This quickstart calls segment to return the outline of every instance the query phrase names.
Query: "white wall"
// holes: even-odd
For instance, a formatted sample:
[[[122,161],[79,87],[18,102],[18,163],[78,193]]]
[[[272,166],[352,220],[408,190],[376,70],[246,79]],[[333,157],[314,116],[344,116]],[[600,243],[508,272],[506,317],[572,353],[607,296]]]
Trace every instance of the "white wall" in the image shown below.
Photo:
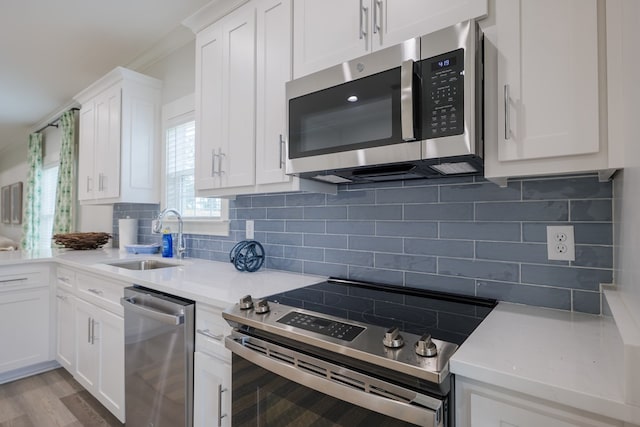
[[[625,143],[625,169],[614,178],[614,236],[615,250],[614,257],[615,281],[623,294],[630,313],[635,317],[636,324],[640,325],[640,136],[637,130],[637,124],[640,117],[640,86],[637,82],[637,78],[640,74],[640,57],[637,53],[637,44],[640,39],[640,29],[637,24],[640,20],[640,3],[635,0],[624,0],[622,13],[623,19],[622,30],[623,57],[620,65],[622,85],[624,89],[621,93],[619,113],[622,117],[617,128],[613,129]]]
[[[163,105],[189,94],[193,93],[195,89],[195,38],[181,47],[178,48],[165,57],[145,67],[135,70],[153,77],[163,81],[162,100]]]
[[[195,39],[151,64],[135,70],[156,78],[163,80],[162,100],[164,104],[194,92],[195,82]],[[16,141],[0,152],[0,187],[20,181],[25,182],[27,175],[26,157],[29,129],[25,129],[12,137]],[[113,206],[79,206],[76,213],[78,231],[97,231],[112,232]],[[43,138],[44,146],[44,163],[57,162],[60,143],[60,131],[55,128],[48,128],[44,132]],[[22,231],[21,225],[0,224],[0,234],[11,238],[20,242]]]

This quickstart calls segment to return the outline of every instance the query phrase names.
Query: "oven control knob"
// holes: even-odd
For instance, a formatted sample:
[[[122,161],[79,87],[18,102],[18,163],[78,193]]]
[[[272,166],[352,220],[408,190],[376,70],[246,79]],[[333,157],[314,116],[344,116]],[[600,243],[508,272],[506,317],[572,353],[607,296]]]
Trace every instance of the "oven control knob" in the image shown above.
[[[266,299],[262,299],[262,300],[257,301],[255,305],[255,312],[259,314],[264,314],[269,312],[270,310],[269,304],[267,300]]]
[[[247,296],[242,297],[239,302],[239,308],[242,310],[247,310],[253,308],[254,304],[251,296],[249,295],[245,295]]]
[[[430,334],[426,333],[415,343],[415,351],[418,355],[426,357],[432,357],[437,355],[437,348],[435,344],[432,340]]]
[[[404,341],[401,335],[400,335],[398,327],[390,327],[386,332],[383,339],[383,343],[385,347],[392,348],[398,348],[404,346]]]

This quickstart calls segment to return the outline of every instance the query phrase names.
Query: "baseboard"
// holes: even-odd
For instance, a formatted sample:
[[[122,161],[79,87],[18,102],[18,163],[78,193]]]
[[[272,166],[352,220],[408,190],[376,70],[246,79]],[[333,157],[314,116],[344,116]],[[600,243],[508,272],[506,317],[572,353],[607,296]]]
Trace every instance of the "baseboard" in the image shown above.
[[[3,384],[34,375],[45,372],[50,370],[55,369],[62,366],[58,362],[54,360],[40,363],[0,374],[0,384]]]

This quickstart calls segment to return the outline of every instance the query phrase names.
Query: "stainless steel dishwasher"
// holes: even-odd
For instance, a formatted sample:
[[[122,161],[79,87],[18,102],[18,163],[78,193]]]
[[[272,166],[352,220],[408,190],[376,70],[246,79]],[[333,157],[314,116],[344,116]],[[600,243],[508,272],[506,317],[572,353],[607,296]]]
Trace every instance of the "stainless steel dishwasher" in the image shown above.
[[[124,297],[120,300],[124,308],[125,328],[125,410],[127,427],[191,427],[193,415],[193,362],[194,340],[194,302],[135,285],[124,289]]]

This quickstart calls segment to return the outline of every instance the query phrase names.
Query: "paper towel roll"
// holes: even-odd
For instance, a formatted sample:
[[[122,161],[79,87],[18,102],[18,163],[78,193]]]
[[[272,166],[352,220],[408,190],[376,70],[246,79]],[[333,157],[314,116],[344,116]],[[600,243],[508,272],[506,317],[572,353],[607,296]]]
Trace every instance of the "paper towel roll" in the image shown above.
[[[137,244],[138,223],[138,219],[125,218],[127,219],[119,219],[119,247],[121,251],[126,251],[125,245]]]

